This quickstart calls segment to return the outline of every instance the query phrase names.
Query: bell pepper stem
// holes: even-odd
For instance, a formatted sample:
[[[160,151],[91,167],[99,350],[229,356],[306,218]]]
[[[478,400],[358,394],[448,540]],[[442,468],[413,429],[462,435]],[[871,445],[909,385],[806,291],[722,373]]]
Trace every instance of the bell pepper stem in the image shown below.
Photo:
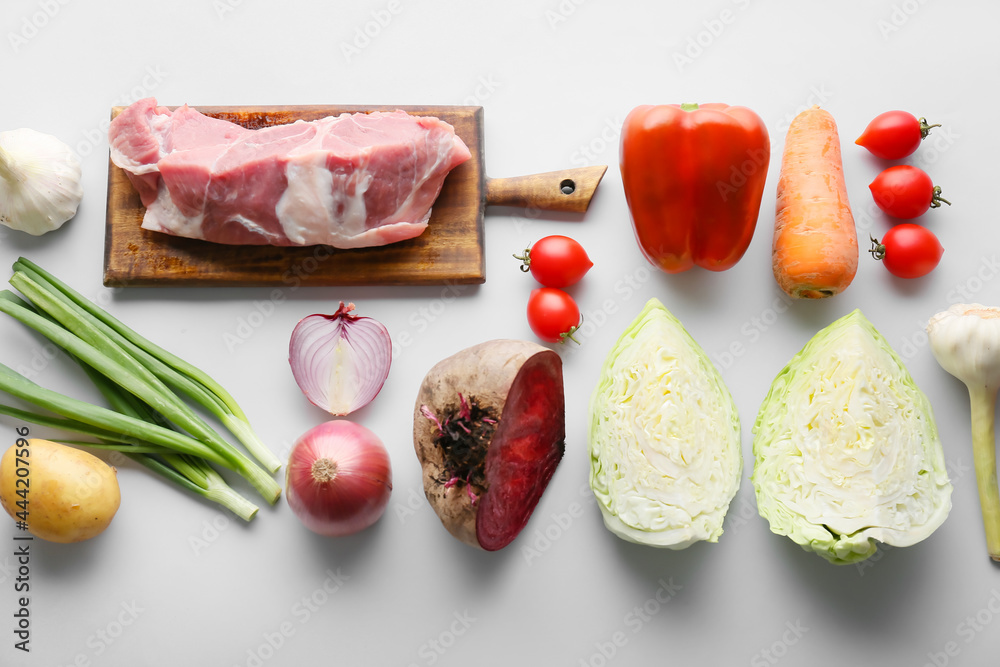
[[[995,561],[1000,561],[1000,493],[998,489],[994,417],[996,406],[997,389],[982,387],[970,387],[971,418],[974,464],[988,550],[991,558]]]

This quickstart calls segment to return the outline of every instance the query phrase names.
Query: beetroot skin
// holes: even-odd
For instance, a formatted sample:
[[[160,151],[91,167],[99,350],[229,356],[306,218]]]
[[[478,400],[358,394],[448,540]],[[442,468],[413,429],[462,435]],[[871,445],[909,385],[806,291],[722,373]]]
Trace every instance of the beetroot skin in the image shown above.
[[[470,545],[493,552],[508,545],[523,530],[565,451],[565,408],[561,357],[551,350],[531,342],[512,340],[494,340],[470,347],[438,363],[427,374],[418,393],[414,416],[414,446],[422,467],[425,494],[447,530],[458,539]]]

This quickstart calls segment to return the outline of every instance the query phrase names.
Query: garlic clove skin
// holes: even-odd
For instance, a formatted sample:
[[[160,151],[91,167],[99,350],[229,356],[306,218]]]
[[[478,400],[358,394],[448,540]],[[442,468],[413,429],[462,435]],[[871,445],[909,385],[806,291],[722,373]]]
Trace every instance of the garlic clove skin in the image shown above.
[[[984,306],[980,304],[955,304],[946,310],[938,313],[931,318],[927,326],[927,331],[934,356],[943,369],[973,388],[980,388],[995,391],[1000,387],[1000,308]]]
[[[80,161],[66,144],[54,136],[26,128],[0,132],[0,224],[36,236],[55,230],[76,215],[83,194]]]

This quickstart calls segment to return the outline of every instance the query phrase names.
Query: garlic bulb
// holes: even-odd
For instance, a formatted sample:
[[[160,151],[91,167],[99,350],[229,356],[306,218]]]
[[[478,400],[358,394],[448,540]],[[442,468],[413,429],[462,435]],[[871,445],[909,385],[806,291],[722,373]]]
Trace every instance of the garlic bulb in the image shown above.
[[[955,304],[948,309],[933,316],[930,320],[927,327],[934,356],[944,370],[967,384],[972,384],[994,392],[1000,389],[1000,308],[988,307],[978,304]]]
[[[996,401],[1000,387],[1000,308],[983,306],[979,304],[957,304],[931,317],[927,329],[933,355],[943,369],[966,384],[970,398],[974,465],[989,556],[995,561],[1000,561],[1000,487],[998,487],[995,430]]]
[[[37,236],[59,228],[76,214],[82,195],[80,162],[68,146],[56,137],[29,129],[24,128],[0,133],[0,224]]]

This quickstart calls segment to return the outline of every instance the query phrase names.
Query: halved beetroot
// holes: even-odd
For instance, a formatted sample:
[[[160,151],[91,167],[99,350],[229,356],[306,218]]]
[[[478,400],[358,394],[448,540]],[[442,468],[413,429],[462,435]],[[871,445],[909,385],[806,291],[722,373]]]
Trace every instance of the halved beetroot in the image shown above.
[[[561,357],[551,350],[531,342],[512,340],[494,340],[468,348],[438,363],[427,374],[418,393],[414,417],[414,446],[422,467],[425,495],[447,529],[457,538],[470,545],[490,551],[501,549],[512,541],[524,528],[564,453],[565,411]]]

